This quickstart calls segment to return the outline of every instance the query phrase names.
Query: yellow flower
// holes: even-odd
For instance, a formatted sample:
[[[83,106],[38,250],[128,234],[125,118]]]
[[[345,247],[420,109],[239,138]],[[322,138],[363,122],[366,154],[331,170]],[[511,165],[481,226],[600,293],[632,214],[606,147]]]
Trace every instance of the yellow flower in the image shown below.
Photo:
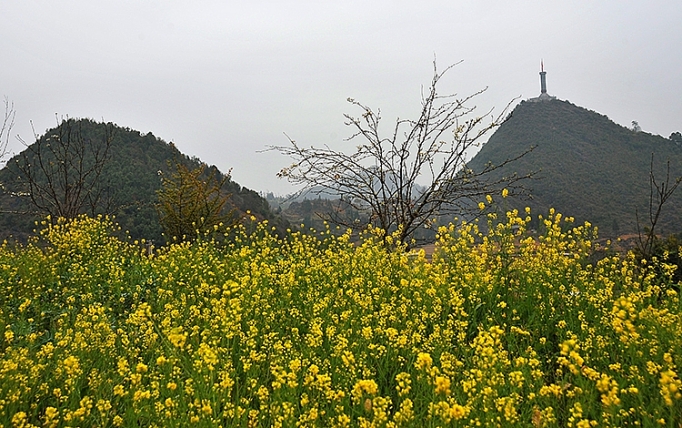
[[[59,423],[59,411],[54,407],[48,406],[45,410],[44,421],[43,426],[49,428],[55,428]]]
[[[458,404],[453,404],[455,405],[450,406],[450,417],[456,420],[462,419],[463,418],[467,416],[469,412],[469,408]]]
[[[173,328],[168,336],[169,341],[176,347],[181,348],[183,347],[187,336],[186,334],[182,332],[182,327]]]
[[[361,397],[365,394],[372,395],[376,395],[378,392],[378,386],[374,380],[368,380],[362,379],[364,380],[358,380],[355,384],[353,388],[353,396],[356,401],[359,401]]]
[[[400,372],[396,377],[396,383],[397,381],[396,389],[401,397],[410,393],[411,387],[411,378],[410,374],[405,372]]]
[[[98,410],[102,413],[106,412],[112,408],[110,401],[101,399],[99,399],[96,406]]]
[[[63,364],[65,368],[66,373],[69,375],[75,375],[79,373],[80,371],[80,366],[78,358],[77,358],[73,356],[68,356],[63,362]]]
[[[13,417],[12,418],[12,422],[13,426],[18,427],[26,427],[27,425],[27,415],[24,411],[20,411],[16,413],[15,413]]]
[[[31,299],[25,299],[25,301],[18,307],[19,312],[24,312],[26,309],[31,303]]]
[[[431,357],[428,353],[419,353],[417,357],[417,360],[415,364],[416,367],[421,370],[428,370],[431,366],[433,362],[432,358]]]
[[[133,396],[133,401],[137,401],[145,399],[149,399],[151,396],[151,394],[149,390],[136,390]]]
[[[113,394],[116,396],[121,396],[125,395],[125,391],[123,385],[117,384],[113,389]]]
[[[205,343],[201,343],[199,346],[198,353],[202,358],[203,361],[207,366],[209,370],[213,370],[215,365],[218,363],[218,357],[216,353],[210,346]]]
[[[438,394],[442,394],[449,395],[450,393],[450,387],[451,383],[449,378],[444,376],[436,376],[434,383],[435,387],[435,393]]]
[[[682,383],[675,372],[671,370],[661,371],[659,380],[660,386],[660,393],[663,397],[666,405],[671,406],[673,405],[673,399],[678,400],[682,399]]]

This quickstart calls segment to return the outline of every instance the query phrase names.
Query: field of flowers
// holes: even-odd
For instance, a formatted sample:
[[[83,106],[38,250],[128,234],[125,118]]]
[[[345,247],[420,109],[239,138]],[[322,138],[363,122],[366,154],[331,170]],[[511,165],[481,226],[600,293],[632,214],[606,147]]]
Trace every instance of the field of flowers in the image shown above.
[[[644,265],[632,257],[607,256],[596,262],[593,229],[551,211],[538,235],[531,236],[524,230],[530,217],[510,213],[482,234],[474,223],[441,228],[434,260],[427,262],[423,253],[387,250],[380,230],[368,230],[361,244],[353,244],[348,234],[335,238],[329,231],[311,235],[295,233],[283,240],[272,235],[267,224],[233,230],[227,244],[208,239],[168,246],[149,255],[144,245],[116,238],[116,228],[109,220],[84,218],[45,227],[35,241],[23,246],[5,244],[0,249],[0,425],[5,427],[122,426],[390,426],[522,426],[527,427],[682,426],[682,326],[679,287],[670,280],[671,266],[653,259]]]

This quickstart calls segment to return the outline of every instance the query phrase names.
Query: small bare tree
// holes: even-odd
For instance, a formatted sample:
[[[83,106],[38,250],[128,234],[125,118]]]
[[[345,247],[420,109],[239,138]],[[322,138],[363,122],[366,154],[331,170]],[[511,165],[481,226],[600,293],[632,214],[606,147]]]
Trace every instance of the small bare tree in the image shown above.
[[[4,160],[7,155],[8,155],[9,151],[8,149],[11,131],[14,125],[15,113],[13,103],[10,103],[7,97],[5,97],[4,100],[5,109],[2,124],[0,128],[0,161]]]
[[[346,114],[346,125],[353,129],[353,133],[346,141],[358,139],[363,140],[352,154],[328,148],[302,147],[290,138],[290,146],[276,146],[271,148],[294,159],[294,164],[279,171],[278,176],[298,185],[304,185],[303,191],[317,191],[338,195],[353,208],[368,213],[370,223],[390,232],[397,231],[400,242],[410,245],[415,231],[429,224],[434,217],[445,215],[460,215],[474,210],[477,202],[489,192],[504,185],[512,192],[519,189],[518,181],[523,177],[512,176],[490,180],[491,173],[524,155],[528,152],[496,165],[489,164],[481,171],[473,171],[467,167],[467,157],[472,149],[480,144],[487,133],[501,124],[508,115],[511,102],[497,114],[490,110],[481,116],[473,115],[476,107],[469,105],[483,90],[462,98],[452,95],[440,95],[437,90],[438,83],[455,64],[439,72],[434,61],[433,66],[433,78],[428,90],[422,90],[421,111],[417,119],[397,119],[391,134],[385,137],[380,134],[381,113],[352,99],[347,100],[363,112],[358,117]],[[355,221],[349,222],[329,212],[326,220],[355,229],[365,226]]]
[[[112,199],[108,197],[110,190],[101,180],[103,171],[110,156],[114,127],[111,123],[105,125],[99,135],[84,135],[82,126],[84,121],[67,118],[62,120],[57,127],[41,138],[34,131],[35,143],[30,145],[22,141],[27,148],[21,154],[16,161],[20,176],[20,180],[29,196],[30,200],[39,213],[48,214],[55,220],[60,217],[73,218],[82,213],[110,213]]]
[[[638,231],[637,250],[644,258],[649,259],[655,254],[657,241],[656,228],[660,218],[664,206],[672,196],[682,181],[682,176],[676,178],[671,181],[670,168],[670,160],[667,161],[667,167],[665,179],[663,181],[657,180],[654,171],[654,155],[652,152],[649,179],[650,189],[648,213],[648,226],[642,226],[638,212],[636,210],[637,227]]]

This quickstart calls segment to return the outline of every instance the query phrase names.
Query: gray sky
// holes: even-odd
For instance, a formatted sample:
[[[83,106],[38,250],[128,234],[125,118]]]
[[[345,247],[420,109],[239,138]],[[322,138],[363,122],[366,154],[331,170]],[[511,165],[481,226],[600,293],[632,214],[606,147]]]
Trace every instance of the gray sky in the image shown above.
[[[2,0],[0,7],[0,94],[15,103],[16,124],[13,132],[32,142],[31,120],[39,134],[56,125],[55,114],[109,121],[175,142],[180,150],[225,170],[232,168],[234,181],[256,190],[286,194],[294,188],[274,175],[291,161],[275,152],[257,153],[269,145],[287,145],[285,132],[300,144],[341,146],[350,131],[343,124],[343,113],[357,113],[345,102],[348,96],[382,111],[387,126],[397,117],[415,116],[419,109],[420,86],[430,83],[434,53],[441,67],[463,60],[442,83],[439,91],[466,95],[487,86],[489,90],[477,101],[481,112],[490,107],[501,108],[516,96],[522,99],[538,96],[540,59],[544,59],[549,94],[603,114],[625,126],[636,120],[645,131],[665,136],[682,129],[682,0],[562,1],[467,0],[433,1],[270,1]],[[23,147],[14,140],[11,148],[17,153]]]

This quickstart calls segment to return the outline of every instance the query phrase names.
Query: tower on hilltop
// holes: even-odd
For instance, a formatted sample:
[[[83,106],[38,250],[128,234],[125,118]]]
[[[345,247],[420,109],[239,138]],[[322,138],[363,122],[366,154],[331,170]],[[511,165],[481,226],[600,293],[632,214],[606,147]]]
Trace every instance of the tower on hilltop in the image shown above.
[[[532,102],[551,100],[557,97],[551,96],[547,93],[546,80],[546,72],[544,69],[544,62],[545,61],[541,60],[541,69],[540,73],[541,93],[539,97],[529,99],[528,101],[534,101]]]

